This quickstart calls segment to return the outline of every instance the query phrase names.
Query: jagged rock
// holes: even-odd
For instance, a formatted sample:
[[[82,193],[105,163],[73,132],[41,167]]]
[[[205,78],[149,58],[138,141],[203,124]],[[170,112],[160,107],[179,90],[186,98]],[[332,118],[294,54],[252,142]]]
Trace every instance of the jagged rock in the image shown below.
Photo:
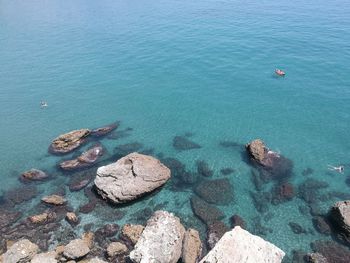
[[[58,205],[56,206],[63,205],[66,203],[66,198],[65,200],[62,196],[58,195],[52,195],[44,197],[41,200],[45,203],[53,205]]]
[[[312,243],[311,246],[314,251],[320,254],[325,258],[326,258],[329,263],[347,263],[349,262],[350,254],[350,250],[347,248],[336,243],[332,241],[324,241],[320,240]]]
[[[51,252],[42,253],[35,255],[31,261],[31,263],[58,263],[57,258],[56,260],[57,254],[55,251],[49,251]]]
[[[167,182],[170,177],[170,170],[158,160],[150,156],[134,153],[128,155],[109,165],[98,168],[95,183],[98,193],[105,199],[107,199],[114,203],[122,203],[130,201],[153,191]]]
[[[208,226],[207,235],[207,244],[210,249],[212,249],[225,233],[230,230],[223,222],[219,221],[216,221],[214,222]]]
[[[125,254],[128,250],[127,246],[124,244],[120,242],[113,242],[109,244],[107,248],[107,255],[110,257],[114,257],[121,254]]]
[[[200,239],[199,232],[196,230],[189,228],[186,232],[184,238],[182,252],[182,262],[185,263],[197,263],[199,260],[201,256],[202,252],[202,243]]]
[[[192,141],[185,137],[181,136],[175,136],[173,140],[173,147],[177,150],[181,151],[186,150],[197,149],[202,147],[198,144]]]
[[[140,225],[135,225],[127,224],[123,226],[121,231],[122,233],[122,237],[133,244],[134,245],[136,244],[140,237],[144,229],[144,226]]]
[[[23,263],[28,262],[37,254],[38,250],[39,249],[37,245],[31,242],[27,239],[23,239],[23,240],[18,241],[12,245],[2,257],[3,257],[3,262],[6,263]]]
[[[100,144],[96,144],[85,152],[75,159],[69,160],[63,162],[59,165],[61,169],[70,171],[80,169],[86,168],[92,166],[103,154],[103,148]]]
[[[222,178],[224,179],[207,180],[200,182],[198,186],[195,189],[196,194],[197,194],[208,203],[219,204],[227,204],[233,201],[234,197],[233,188],[230,182],[227,178]]]
[[[216,245],[199,263],[215,263],[219,262],[242,263],[242,262],[249,263],[263,262],[268,263],[281,263],[282,260],[285,254],[283,251],[274,245],[257,236],[253,235],[237,226],[232,230],[226,233],[219,241]]]
[[[50,152],[54,153],[55,154],[64,154],[72,151],[80,146],[86,141],[86,137],[90,135],[90,130],[86,129],[83,129],[79,130],[74,130],[68,133],[61,135],[52,141],[52,142],[49,148]]]
[[[65,246],[63,254],[66,258],[76,260],[74,259],[79,259],[83,257],[89,253],[90,251],[90,249],[86,241],[82,239],[75,239],[70,242]]]
[[[138,263],[158,262],[171,263],[176,263],[179,259],[181,255],[183,238],[185,233],[185,229],[180,222],[180,219],[176,217],[171,213],[164,211],[156,211],[153,216],[149,219],[145,228],[136,244],[134,250],[130,254],[130,258],[133,262]]]
[[[328,263],[328,261],[324,256],[319,253],[311,253],[307,255],[307,259],[306,259],[308,263]]]
[[[235,226],[239,226],[243,229],[247,228],[246,227],[246,224],[243,218],[238,215],[233,215],[230,219],[231,224],[231,228],[234,228]]]
[[[328,222],[325,218],[320,216],[317,216],[313,218],[313,224],[315,228],[319,233],[327,235],[331,234],[331,229]]]
[[[248,152],[254,160],[258,161],[257,162],[262,164],[264,160],[268,150],[265,145],[263,141],[259,139],[257,139],[253,141],[246,145]]]
[[[191,198],[191,205],[193,213],[206,224],[208,225],[213,222],[221,219],[224,217],[224,213],[221,210],[214,206],[207,203],[201,199],[195,196],[194,196],[192,197]]]
[[[67,212],[66,215],[66,219],[70,224],[75,225],[79,222],[79,220],[75,213],[73,212]]]
[[[350,200],[345,200],[347,201],[342,201],[335,203],[335,205],[331,208],[330,213],[331,218],[333,222],[337,225],[346,236],[350,236]]]
[[[48,178],[48,175],[44,172],[40,170],[32,168],[33,169],[31,169],[27,171],[22,174],[21,175],[21,180],[28,181],[38,181],[43,180]]]
[[[106,135],[113,131],[114,130],[118,128],[118,122],[116,122],[111,124],[110,124],[106,126],[95,129],[91,131],[91,136],[97,137],[101,137]]]
[[[55,219],[56,218],[56,214],[53,212],[44,212],[44,213],[36,215],[35,215],[28,217],[28,219],[31,223],[36,224],[41,224],[46,223]]]

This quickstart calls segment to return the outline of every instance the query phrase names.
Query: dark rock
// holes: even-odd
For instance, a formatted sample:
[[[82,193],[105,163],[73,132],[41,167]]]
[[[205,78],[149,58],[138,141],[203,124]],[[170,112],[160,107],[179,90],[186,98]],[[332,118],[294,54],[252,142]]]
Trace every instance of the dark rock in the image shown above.
[[[246,227],[246,224],[243,218],[242,218],[238,215],[233,215],[230,219],[231,224],[231,228],[234,228],[235,226],[239,226],[243,229],[247,228]]]
[[[234,197],[233,188],[230,182],[227,178],[223,178],[225,179],[207,180],[203,181],[199,183],[199,184],[195,189],[195,193],[198,195],[207,202],[209,203],[216,204],[227,204],[233,201]]]
[[[319,181],[311,178],[307,178],[303,183],[298,186],[298,193],[299,197],[305,201],[307,203],[313,203],[317,202],[320,196],[319,190],[329,187],[327,186],[329,185],[325,182]]]
[[[207,244],[209,249],[212,249],[220,239],[226,232],[230,230],[223,222],[219,221],[215,221],[208,226],[207,237]]]
[[[205,177],[211,177],[213,175],[213,171],[209,168],[209,166],[205,161],[201,160],[199,161],[197,161],[197,170],[198,174],[199,174]]]
[[[102,227],[98,229],[95,233],[95,240],[101,247],[105,247],[108,242],[108,239],[106,238],[110,238],[114,236],[118,233],[120,227],[116,224],[107,224]]]
[[[87,214],[93,211],[95,208],[97,204],[97,203],[92,201],[80,206],[79,208],[79,212],[86,214]]]
[[[22,180],[24,182],[37,181],[41,181],[47,179],[49,176],[44,172],[40,170],[32,168],[33,169],[31,169],[27,171],[22,174],[21,173],[20,180]]]
[[[52,141],[51,146],[50,144],[49,150],[51,153],[58,154],[63,154],[68,153],[74,150],[79,147],[86,142],[86,138],[90,135],[90,130],[86,129],[82,129],[80,130],[75,130],[65,134],[61,135]]]
[[[274,188],[272,192],[273,194],[272,200],[272,204],[279,204],[288,201],[292,200],[295,194],[293,185],[289,183],[284,183],[280,185],[278,185]]]
[[[185,137],[181,136],[175,136],[173,140],[173,147],[177,150],[181,151],[186,150],[197,149],[202,147],[198,144],[192,141]]]
[[[133,142],[131,143],[124,144],[122,145],[118,145],[117,148],[116,146],[114,151],[121,157],[122,157],[131,153],[140,151],[144,146],[141,143],[137,142]]]
[[[331,209],[329,214],[331,222],[334,227],[335,232],[339,232],[340,234],[346,241],[350,243],[350,200],[345,200],[347,201],[342,201],[335,203]]]
[[[235,170],[231,168],[224,168],[220,170],[221,174],[226,175],[228,175],[234,173]]]
[[[256,193],[252,192],[250,193],[255,207],[259,213],[264,213],[268,211],[269,207],[269,203],[271,203],[271,193],[266,192]]]
[[[101,137],[106,135],[110,133],[116,129],[118,128],[119,124],[120,123],[117,122],[110,124],[103,127],[98,128],[91,131],[91,136],[97,137]]]
[[[14,205],[20,204],[26,201],[28,201],[32,199],[37,196],[38,193],[35,186],[30,186],[26,185],[19,188],[12,189],[6,192],[4,196],[6,200],[10,202]]]
[[[330,228],[328,220],[321,216],[315,216],[312,221],[315,229],[320,233],[322,234],[329,235],[331,232],[331,228]]]
[[[322,255],[318,253],[309,253],[311,254],[307,254],[306,259],[307,262],[310,263],[328,263],[328,260]]]
[[[86,187],[90,182],[90,179],[83,179],[81,180],[76,182],[72,182],[69,186],[70,191],[79,191]]]
[[[199,198],[195,196],[191,197],[191,205],[193,213],[201,220],[206,224],[209,225],[212,223],[221,219],[224,217],[224,213],[221,210],[214,206],[207,203]]]
[[[0,209],[0,231],[4,228],[13,224],[21,217],[21,213],[16,211],[12,211],[8,210]]]
[[[166,159],[162,159],[162,161],[171,171],[171,173],[173,180],[172,180],[176,185],[177,186],[181,188],[183,186],[190,185],[194,184],[197,180],[197,175],[193,173],[186,171],[186,166],[176,158],[164,158]]]
[[[307,232],[302,226],[294,222],[289,222],[288,224],[293,232],[293,233],[298,234],[306,234]]]
[[[303,170],[302,173],[303,176],[307,176],[313,174],[314,170],[311,168],[307,168]]]
[[[314,251],[323,255],[325,259],[326,258],[329,263],[349,263],[350,253],[349,249],[334,242],[330,241],[323,241],[319,240],[312,243],[311,246]]]

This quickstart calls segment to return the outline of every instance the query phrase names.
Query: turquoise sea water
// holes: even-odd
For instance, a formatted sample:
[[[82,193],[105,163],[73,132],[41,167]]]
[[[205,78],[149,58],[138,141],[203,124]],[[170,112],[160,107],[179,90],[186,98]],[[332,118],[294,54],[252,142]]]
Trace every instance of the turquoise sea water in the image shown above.
[[[234,214],[240,214],[254,233],[254,217],[267,217],[255,209],[250,194],[254,189],[251,179],[251,167],[242,160],[243,147],[225,148],[218,144],[222,141],[233,141],[243,145],[253,139],[262,138],[269,146],[294,162],[294,172],[290,181],[296,187],[306,179],[301,172],[308,167],[315,171],[308,177],[329,183],[325,193],[333,191],[348,193],[349,189],[345,182],[350,166],[349,150],[350,106],[350,4],[346,0],[326,1],[234,1],[186,1],[182,0],[156,1],[90,1],[0,0],[0,148],[2,152],[0,163],[0,190],[4,192],[20,185],[18,178],[20,173],[33,167],[46,170],[53,175],[54,179],[38,186],[42,191],[39,198],[68,181],[70,176],[56,169],[56,165],[63,157],[49,155],[47,149],[52,139],[73,129],[98,127],[118,120],[122,123],[119,129],[133,128],[129,136],[114,140],[106,139],[100,140],[111,154],[117,145],[133,142],[141,142],[145,149],[154,148],[154,155],[178,158],[189,170],[196,171],[196,160],[205,160],[215,172],[213,178],[228,177],[234,187],[235,197],[231,204],[219,207],[227,214],[226,221]],[[331,239],[314,230],[307,234],[295,235],[288,226],[288,222],[295,222],[307,229],[313,229],[310,215],[301,215],[298,208],[305,203],[296,197],[291,201],[275,206],[269,204],[272,219],[263,220],[263,225],[274,230],[262,236],[289,253],[294,249],[310,250],[309,243],[318,239]],[[134,220],[132,214],[147,205],[159,204],[168,201],[164,208],[184,218],[192,216],[189,198],[193,193],[191,187],[175,193],[169,186],[150,198],[123,208],[128,214],[118,224]],[[173,136],[193,133],[190,139],[201,145],[200,149],[179,152],[172,147]],[[102,223],[106,221],[98,212],[82,216],[82,223]],[[81,193],[67,192],[70,204],[77,209],[85,197]],[[327,173],[327,164],[345,164],[345,174]],[[276,78],[273,73],[278,66],[287,72],[286,78]],[[332,197],[319,204],[325,210],[339,199]],[[236,170],[233,174],[224,177],[219,171],[227,166]],[[48,101],[49,107],[41,110],[38,103],[42,100]],[[27,204],[24,213],[34,213]],[[40,199],[32,201],[33,207]]]

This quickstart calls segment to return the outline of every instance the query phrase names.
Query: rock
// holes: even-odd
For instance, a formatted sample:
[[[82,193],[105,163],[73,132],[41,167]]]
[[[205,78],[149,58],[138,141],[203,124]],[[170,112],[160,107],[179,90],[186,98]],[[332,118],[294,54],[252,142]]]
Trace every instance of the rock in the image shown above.
[[[198,174],[199,174],[205,177],[211,177],[213,175],[213,171],[211,170],[209,166],[205,161],[201,160],[202,161],[197,161],[197,170]]]
[[[184,238],[182,252],[182,262],[185,263],[197,263],[199,260],[201,256],[202,252],[202,243],[200,239],[199,232],[196,230],[189,228],[186,232]]]
[[[48,178],[48,175],[44,172],[40,170],[32,168],[32,169],[23,173],[20,178],[24,181],[38,181],[43,180]]]
[[[298,191],[299,197],[309,204],[316,203],[318,200],[320,195],[319,192],[320,190],[328,187],[328,184],[325,182],[319,181],[315,179],[309,178],[303,182],[303,183],[298,186]]]
[[[61,169],[70,171],[75,170],[91,167],[103,154],[103,149],[101,145],[100,144],[96,144],[81,155],[75,159],[69,160],[63,162],[59,165]]]
[[[181,136],[175,136],[173,140],[173,147],[177,150],[181,151],[195,149],[201,148],[202,147],[198,144],[192,141],[185,137]]]
[[[220,170],[221,174],[226,175],[227,175],[231,174],[235,172],[235,170],[231,168],[224,168]]]
[[[56,260],[57,254],[55,251],[51,251],[51,252],[42,253],[35,255],[31,261],[31,263],[58,263],[57,258]]]
[[[4,229],[4,228],[13,224],[14,223],[21,217],[21,213],[20,212],[12,211],[8,210],[0,209],[0,229]]]
[[[273,190],[273,191],[272,203],[275,205],[288,201],[292,200],[295,194],[293,185],[289,183],[283,183],[283,184],[276,186]]]
[[[216,204],[227,204],[233,201],[234,197],[233,188],[230,182],[227,178],[222,179],[208,180],[207,180],[200,182],[198,186],[195,189],[195,193],[198,195],[207,202],[209,203]]]
[[[83,233],[81,240],[82,239],[87,245],[91,250],[93,247],[94,242],[94,238],[95,236],[93,232],[87,232]]]
[[[86,262],[87,263],[109,263],[97,257],[95,257],[91,259]]]
[[[207,244],[210,249],[212,249],[225,233],[230,230],[223,222],[219,221],[215,221],[215,222],[209,225],[207,233]]]
[[[158,160],[150,156],[134,153],[128,155],[109,165],[98,168],[95,183],[98,193],[105,199],[107,199],[114,203],[122,203],[130,201],[153,191],[167,182],[170,178],[170,170]]]
[[[37,245],[31,242],[27,239],[23,239],[23,240],[18,241],[11,246],[3,256],[3,262],[6,263],[23,263],[28,262],[37,254],[38,250],[39,249]]]
[[[95,208],[97,204],[98,203],[94,202],[89,201],[89,202],[85,204],[80,206],[79,208],[79,212],[85,214],[87,214],[93,211]]]
[[[44,212],[44,213],[36,215],[35,215],[28,217],[28,220],[33,224],[43,224],[48,222],[51,221],[55,220],[56,216],[57,215],[53,212]]]
[[[123,226],[121,231],[122,235],[122,238],[132,243],[132,245],[135,245],[139,239],[144,229],[144,226],[140,225],[135,225],[127,224]]]
[[[107,248],[107,255],[110,257],[114,257],[121,254],[125,254],[128,250],[127,246],[124,244],[120,242],[113,242],[109,244]]]
[[[130,258],[133,262],[142,263],[151,262],[174,263],[178,261],[181,255],[183,238],[185,233],[185,229],[180,222],[180,219],[176,217],[172,214],[165,211],[156,211],[153,216],[149,219],[145,228],[136,244],[134,250],[130,254]]]
[[[71,225],[75,225],[78,224],[79,220],[75,213],[73,212],[67,212],[66,215],[66,219]]]
[[[315,228],[319,233],[327,235],[331,234],[331,229],[327,221],[324,217],[320,216],[317,216],[313,218],[313,224]]]
[[[75,191],[79,191],[84,188],[90,183],[90,179],[84,179],[82,180],[81,180],[77,182],[75,182],[69,185],[69,187],[70,191],[74,192]]]
[[[233,215],[230,219],[231,224],[231,228],[233,228],[237,226],[239,226],[243,229],[247,228],[246,227],[246,224],[244,220],[238,215]]]
[[[53,205],[58,205],[56,206],[63,205],[66,203],[66,198],[65,200],[62,196],[58,195],[52,195],[44,197],[41,200],[45,203]]]
[[[86,137],[90,135],[90,130],[86,129],[82,129],[80,130],[74,130],[68,133],[61,135],[52,141],[51,146],[50,144],[49,150],[51,153],[58,154],[64,154],[70,152],[74,150],[80,146],[86,141]]]
[[[253,235],[247,231],[242,229],[238,226],[232,230],[226,233],[219,241],[216,245],[199,263],[215,263],[219,262],[242,263],[242,262],[249,263],[263,262],[276,263],[281,263],[285,253],[280,249],[274,245],[257,236]]]
[[[331,208],[330,213],[331,218],[334,223],[345,235],[349,237],[350,235],[350,200],[345,200],[347,201],[342,201],[335,203],[335,205]]]
[[[259,163],[262,165],[268,151],[263,141],[259,139],[257,139],[251,142],[246,145],[246,148],[251,157]]]
[[[208,225],[223,218],[224,217],[224,213],[219,209],[214,206],[209,204],[197,197],[193,196],[192,198],[191,196],[191,205],[193,213],[206,224]]]
[[[96,229],[95,236],[95,240],[101,247],[105,247],[107,245],[108,241],[107,237],[112,237],[116,235],[116,234],[119,230],[119,226],[116,224],[107,224],[105,225],[97,230]]]
[[[311,253],[307,255],[307,262],[310,263],[328,263],[328,261],[324,256],[319,253]]]
[[[302,226],[298,224],[293,222],[289,222],[288,224],[293,232],[296,234],[306,234],[307,232]]]
[[[75,239],[70,242],[65,246],[63,254],[66,258],[71,259],[79,259],[85,256],[90,252],[90,248],[88,247],[87,242],[81,239]]]
[[[350,253],[349,249],[336,243],[332,241],[323,241],[319,240],[321,241],[316,241],[311,244],[312,249],[317,253],[321,254],[324,258],[326,258],[329,263],[349,263]]]
[[[37,196],[38,193],[36,188],[35,186],[31,186],[25,185],[25,186],[17,188],[12,189],[6,192],[4,196],[6,201],[7,200],[9,201],[14,205],[20,204],[22,203],[30,200]]]
[[[118,128],[119,123],[117,122],[110,124],[103,127],[98,128],[91,131],[91,136],[97,137],[101,137],[106,135],[110,133],[114,130]]]

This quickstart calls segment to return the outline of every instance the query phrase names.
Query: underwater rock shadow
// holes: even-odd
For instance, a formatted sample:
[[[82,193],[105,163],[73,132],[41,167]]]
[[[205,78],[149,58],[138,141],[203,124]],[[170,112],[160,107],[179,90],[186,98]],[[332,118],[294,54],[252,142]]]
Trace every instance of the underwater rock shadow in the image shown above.
[[[175,149],[179,151],[183,151],[188,150],[197,149],[201,148],[201,146],[193,141],[184,136],[175,136],[173,139],[173,144],[172,144]]]

